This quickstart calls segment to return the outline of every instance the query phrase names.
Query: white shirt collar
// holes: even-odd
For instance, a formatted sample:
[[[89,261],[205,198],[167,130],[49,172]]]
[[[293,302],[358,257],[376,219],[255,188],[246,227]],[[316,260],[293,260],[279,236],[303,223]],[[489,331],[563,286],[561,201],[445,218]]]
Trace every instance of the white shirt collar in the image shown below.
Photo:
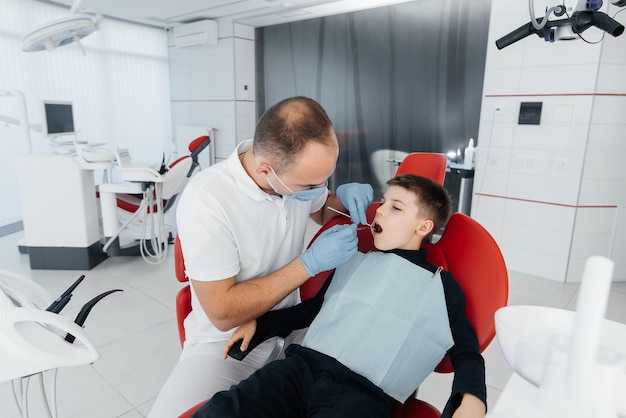
[[[251,198],[258,201],[281,199],[277,196],[270,195],[263,191],[248,174],[243,167],[240,157],[240,155],[252,148],[252,138],[241,142],[227,160],[228,167],[236,182],[239,189]]]

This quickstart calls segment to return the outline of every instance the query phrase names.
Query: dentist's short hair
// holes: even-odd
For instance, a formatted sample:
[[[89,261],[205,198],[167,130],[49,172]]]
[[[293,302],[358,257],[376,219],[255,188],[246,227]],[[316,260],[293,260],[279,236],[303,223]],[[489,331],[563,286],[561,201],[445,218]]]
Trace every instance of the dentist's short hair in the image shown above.
[[[253,151],[255,155],[264,155],[272,160],[276,172],[284,171],[294,162],[295,158],[310,141],[331,145],[336,142],[332,123],[326,112],[320,104],[314,100],[303,96],[297,96],[282,100],[266,110],[259,120],[256,127],[253,145]]]

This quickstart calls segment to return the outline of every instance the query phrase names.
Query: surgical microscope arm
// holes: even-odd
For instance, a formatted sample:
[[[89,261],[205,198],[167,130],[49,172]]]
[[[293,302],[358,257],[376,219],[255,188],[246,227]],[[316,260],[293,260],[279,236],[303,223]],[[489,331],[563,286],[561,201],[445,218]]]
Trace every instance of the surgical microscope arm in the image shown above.
[[[592,26],[599,28],[615,37],[620,36],[624,31],[624,26],[606,14],[595,10],[576,10],[570,18],[548,21],[544,26],[539,29],[536,28],[537,25],[533,25],[532,21],[525,24],[497,40],[496,41],[496,47],[500,50],[534,33],[541,38],[547,39],[550,35],[552,28],[563,26],[571,26],[573,33],[580,34]],[[559,10],[554,15],[561,16],[566,12],[563,6],[559,6]],[[613,1],[613,3],[619,6],[623,6],[622,2]],[[537,23],[540,23],[540,19],[537,19]]]

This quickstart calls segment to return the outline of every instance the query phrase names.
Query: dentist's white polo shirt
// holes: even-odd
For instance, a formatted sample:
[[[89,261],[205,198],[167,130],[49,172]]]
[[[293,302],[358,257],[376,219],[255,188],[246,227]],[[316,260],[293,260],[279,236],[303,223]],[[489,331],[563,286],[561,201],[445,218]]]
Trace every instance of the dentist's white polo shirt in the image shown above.
[[[327,193],[315,200],[308,202],[286,199],[263,192],[243,169],[239,155],[252,147],[252,139],[241,143],[228,159],[201,171],[192,178],[182,193],[177,208],[177,227],[185,259],[186,273],[189,278],[198,281],[213,281],[222,280],[236,275],[239,282],[267,275],[286,265],[303,251],[308,216],[322,208],[327,198]],[[221,332],[211,323],[201,307],[192,287],[192,311],[185,321],[187,344],[226,341],[232,332]],[[298,301],[297,289],[280,302],[276,308],[292,306]]]

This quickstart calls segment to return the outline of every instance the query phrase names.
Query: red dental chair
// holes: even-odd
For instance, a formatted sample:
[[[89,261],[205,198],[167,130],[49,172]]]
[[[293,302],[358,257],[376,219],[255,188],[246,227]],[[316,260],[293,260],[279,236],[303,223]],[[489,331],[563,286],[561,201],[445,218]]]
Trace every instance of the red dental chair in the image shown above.
[[[127,149],[117,149],[115,153],[117,165],[123,182],[117,183],[105,183],[98,186],[97,196],[100,201],[103,234],[106,242],[102,249],[109,256],[131,256],[140,254],[147,260],[152,257],[158,263],[163,261],[171,235],[167,229],[164,216],[173,206],[176,198],[183,190],[199,163],[198,156],[210,143],[209,136],[200,136],[187,145],[191,153],[178,159],[166,167],[164,161],[159,169],[150,164],[132,163]]]
[[[172,179],[165,183],[163,193],[163,211],[166,212],[171,208],[177,196],[184,187],[187,181],[199,165],[198,159],[200,153],[210,144],[211,138],[205,135],[197,138],[190,142],[188,146],[190,154],[180,157],[166,167],[163,174],[168,173]],[[142,195],[119,193],[117,195],[117,206],[119,211],[133,214],[138,210],[142,200]],[[151,210],[156,212],[156,204]]]
[[[475,220],[461,213],[454,213],[445,227],[442,237],[435,243],[425,243],[424,247],[428,249],[428,261],[445,269],[454,275],[464,292],[466,299],[466,315],[475,328],[481,353],[489,345],[495,335],[495,325],[494,316],[496,311],[507,304],[508,294],[508,275],[504,259],[498,246],[492,236]],[[396,403],[391,418],[440,418],[440,412],[433,406],[422,400],[411,398],[405,404]],[[189,286],[185,286],[178,294],[176,300],[176,312],[181,345],[185,339],[183,323],[191,308]],[[315,295],[331,272],[323,272],[308,280],[300,289],[301,298],[305,300]],[[175,243],[175,266],[177,279],[183,283],[188,280],[184,272],[184,261],[178,238]],[[360,252],[374,251],[372,234],[366,230],[358,232]],[[326,223],[315,236],[314,240],[325,230],[335,225],[350,223],[349,219],[339,216]],[[443,373],[454,371],[447,355],[434,371]],[[379,203],[373,203],[367,211],[367,219],[371,222]],[[181,416],[190,417],[193,412],[201,407],[202,402]]]

